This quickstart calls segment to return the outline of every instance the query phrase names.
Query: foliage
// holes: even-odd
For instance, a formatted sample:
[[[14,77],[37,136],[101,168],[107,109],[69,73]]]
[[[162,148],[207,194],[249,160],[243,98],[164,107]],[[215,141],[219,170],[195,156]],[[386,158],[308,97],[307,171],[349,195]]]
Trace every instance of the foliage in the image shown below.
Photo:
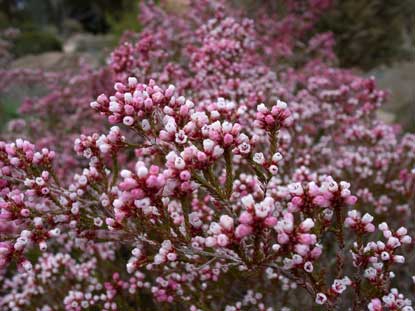
[[[415,12],[415,3],[410,0],[405,1],[395,0],[390,1],[374,0],[364,1],[340,0],[334,2],[331,10],[326,13],[320,21],[319,28],[324,31],[332,31],[336,39],[336,43],[335,51],[339,58],[341,67],[359,67],[365,70],[369,70],[382,64],[389,64],[392,62],[409,56],[409,51],[405,49],[405,44],[404,40],[406,25],[410,18],[410,12]]]
[[[127,31],[138,32],[141,30],[141,26],[138,20],[138,10],[139,6],[138,0],[137,3],[126,3],[124,8],[118,16],[113,15],[115,14],[110,14],[106,17],[110,26],[111,33],[115,35],[116,39],[119,40],[123,34]]]
[[[131,8],[135,6],[138,1],[130,0],[122,0],[118,1],[104,0],[26,0],[24,1],[12,0],[0,2],[0,6],[11,24],[11,25],[18,26],[25,24],[35,25],[36,29],[43,29],[52,26],[64,33],[65,20],[70,19],[77,20],[82,24],[85,31],[96,33],[109,32],[110,20],[117,20],[124,14],[131,12]]]
[[[16,38],[12,51],[14,55],[18,57],[28,54],[37,54],[48,51],[58,51],[62,48],[60,40],[54,35],[50,33],[41,31],[29,31],[23,32]]]

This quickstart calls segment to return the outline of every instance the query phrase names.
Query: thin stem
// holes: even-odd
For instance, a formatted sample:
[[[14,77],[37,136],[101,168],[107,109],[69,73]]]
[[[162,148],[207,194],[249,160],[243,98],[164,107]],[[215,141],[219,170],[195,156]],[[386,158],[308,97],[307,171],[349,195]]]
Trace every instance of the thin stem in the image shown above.
[[[191,210],[191,206],[190,197],[188,196],[186,196],[181,199],[184,221],[185,226],[186,236],[185,238],[190,241],[191,237],[191,230],[189,219],[189,215]]]
[[[338,277],[342,277],[343,273],[344,261],[343,250],[345,246],[344,237],[344,232],[343,228],[344,218],[342,211],[341,206],[335,206],[334,211],[336,219],[336,229],[335,227],[336,237],[339,244],[339,250],[337,251],[336,258],[337,263]]]
[[[225,156],[226,176],[226,182],[225,186],[226,194],[227,199],[229,199],[232,193],[234,176],[233,175],[232,155],[232,150],[231,152],[230,148],[226,148],[225,152]]]
[[[204,178],[197,173],[193,173],[192,175],[192,179],[205,188],[217,201],[221,203],[230,215],[234,214],[227,200],[223,195],[223,193],[213,186]]]
[[[270,159],[276,153],[277,149],[278,142],[277,141],[279,131],[278,129],[274,129],[269,132],[270,148]]]
[[[114,186],[117,180],[118,176],[119,169],[118,164],[117,158],[115,154],[112,154],[113,172],[112,181],[110,187],[111,185],[111,189]]]

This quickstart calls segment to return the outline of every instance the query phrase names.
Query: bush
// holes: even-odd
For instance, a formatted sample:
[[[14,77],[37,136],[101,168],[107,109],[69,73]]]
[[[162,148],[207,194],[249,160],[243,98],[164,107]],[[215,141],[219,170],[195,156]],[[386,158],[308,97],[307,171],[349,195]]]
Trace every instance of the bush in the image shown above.
[[[319,23],[319,29],[323,31],[333,31],[336,41],[335,51],[342,67],[358,67],[367,70],[371,69],[382,64],[389,64],[394,61],[410,57],[410,51],[405,49],[404,39],[406,28],[406,24],[410,21],[411,13],[415,11],[415,2],[410,0],[393,0],[389,1],[377,0],[358,1],[352,0],[333,0],[332,9],[323,15]]]
[[[14,41],[14,46],[12,51],[14,55],[18,57],[29,54],[38,54],[49,51],[59,51],[62,49],[62,45],[59,39],[55,35],[45,32],[33,30],[33,31],[22,32],[17,38],[15,42]]]
[[[0,131],[4,129],[3,128],[7,123],[10,119],[19,117],[17,112],[19,104],[11,99],[3,96],[0,102]]]
[[[289,1],[288,11],[279,19],[265,10],[252,12],[248,20],[245,13],[221,1],[197,0],[178,12],[167,12],[151,4],[142,4],[140,20],[144,28],[141,33],[128,33],[111,55],[108,66],[95,71],[83,65],[79,73],[66,73],[61,76],[23,74],[47,84],[50,92],[44,96],[27,100],[20,109],[25,120],[14,120],[4,134],[11,142],[0,142],[0,270],[0,306],[2,310],[144,310],[234,311],[321,310],[413,311],[412,302],[414,249],[415,135],[401,132],[397,126],[382,123],[375,114],[387,98],[386,93],[376,87],[375,81],[332,66],[332,38],[326,33],[309,38],[304,34],[314,25],[328,1]],[[5,72],[0,77],[15,82],[11,73]]]

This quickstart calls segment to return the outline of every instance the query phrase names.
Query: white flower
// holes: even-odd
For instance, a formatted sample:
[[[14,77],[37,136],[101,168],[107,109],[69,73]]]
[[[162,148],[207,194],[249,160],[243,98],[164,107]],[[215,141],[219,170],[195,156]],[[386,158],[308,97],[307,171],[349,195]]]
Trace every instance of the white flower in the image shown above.
[[[241,198],[241,200],[242,204],[246,207],[248,207],[252,206],[255,202],[252,195],[247,195],[249,196],[245,196]]]
[[[304,270],[309,273],[313,272],[313,264],[310,262],[306,262],[304,265]]]
[[[276,163],[282,160],[283,158],[282,154],[278,152],[276,153],[272,156],[272,161]]]
[[[257,111],[263,113],[267,113],[268,111],[267,106],[266,108],[265,104],[262,103],[257,106]]]
[[[255,153],[253,157],[253,161],[261,165],[264,164],[265,160],[264,154],[262,153]]]
[[[317,293],[315,300],[316,303],[320,305],[323,305],[327,300],[327,296],[325,294],[321,293]]]

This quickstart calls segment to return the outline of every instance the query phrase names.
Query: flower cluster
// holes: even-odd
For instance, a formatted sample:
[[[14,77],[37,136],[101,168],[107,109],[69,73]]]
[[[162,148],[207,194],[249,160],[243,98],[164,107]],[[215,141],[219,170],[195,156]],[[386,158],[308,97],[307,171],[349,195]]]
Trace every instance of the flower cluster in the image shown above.
[[[50,93],[22,104],[22,113],[32,118],[13,121],[4,135],[10,142],[0,142],[0,306],[4,310],[82,310],[177,309],[194,311],[205,310],[335,310],[412,310],[410,296],[414,246],[412,239],[415,202],[415,134],[402,134],[396,126],[385,124],[377,119],[376,112],[386,98],[386,93],[377,89],[373,79],[361,78],[346,70],[329,67],[333,58],[329,34],[306,35],[330,1],[286,1],[286,15],[277,20],[267,10],[267,1],[247,19],[243,10],[235,10],[226,1],[191,1],[185,12],[168,12],[153,4],[143,4],[141,20],[145,28],[140,34],[126,34],[104,68],[95,70],[84,68],[68,82],[56,82],[59,75],[46,75]]]

